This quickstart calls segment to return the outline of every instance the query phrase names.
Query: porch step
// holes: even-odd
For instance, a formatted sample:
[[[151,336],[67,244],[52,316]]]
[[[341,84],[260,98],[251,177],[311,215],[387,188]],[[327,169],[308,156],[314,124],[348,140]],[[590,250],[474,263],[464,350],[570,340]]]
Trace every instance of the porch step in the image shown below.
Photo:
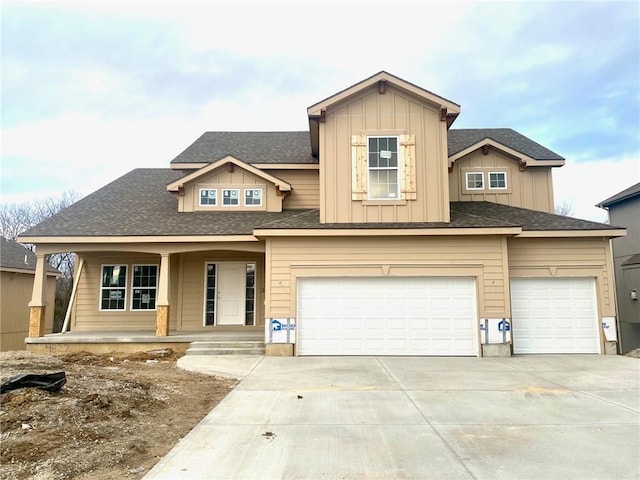
[[[185,353],[187,355],[265,355],[265,345],[263,341],[248,341],[199,341],[191,342],[189,347]]]

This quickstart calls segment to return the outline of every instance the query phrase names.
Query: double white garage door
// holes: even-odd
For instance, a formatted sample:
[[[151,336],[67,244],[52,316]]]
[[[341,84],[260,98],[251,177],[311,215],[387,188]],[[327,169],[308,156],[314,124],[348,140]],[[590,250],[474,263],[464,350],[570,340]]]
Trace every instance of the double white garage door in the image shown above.
[[[302,278],[298,280],[298,326],[297,351],[299,355],[339,355],[478,356],[478,322],[475,279],[465,277],[325,277],[321,278]],[[546,278],[542,279],[511,279],[514,353],[598,353],[600,349],[594,279],[588,278]]]
[[[298,355],[477,355],[478,351],[475,282],[474,278],[424,277],[329,277],[325,278],[304,278],[298,280]]]

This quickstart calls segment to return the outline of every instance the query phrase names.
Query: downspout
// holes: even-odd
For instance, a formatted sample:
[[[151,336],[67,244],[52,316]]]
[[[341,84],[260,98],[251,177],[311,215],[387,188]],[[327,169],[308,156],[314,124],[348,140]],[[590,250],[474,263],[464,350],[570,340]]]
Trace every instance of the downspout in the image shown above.
[[[73,283],[72,290],[66,313],[64,321],[62,328],[61,333],[64,333],[68,331],[69,326],[72,307],[75,301],[78,286],[84,263],[84,259],[80,257],[78,267],[75,273],[75,277]]]

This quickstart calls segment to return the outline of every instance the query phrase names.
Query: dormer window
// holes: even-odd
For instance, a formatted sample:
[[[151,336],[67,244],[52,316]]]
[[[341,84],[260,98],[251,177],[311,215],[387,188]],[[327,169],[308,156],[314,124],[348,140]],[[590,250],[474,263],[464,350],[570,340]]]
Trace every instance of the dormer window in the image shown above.
[[[262,189],[245,189],[245,206],[262,206]]]
[[[398,137],[393,137],[368,137],[368,162],[369,184],[369,199],[399,199],[399,184]]]
[[[217,206],[217,189],[200,189],[199,202],[199,206]]]
[[[489,172],[489,189],[507,189],[506,176],[506,172]]]
[[[222,192],[223,202],[223,206],[239,206],[239,189],[223,189]]]
[[[466,186],[467,190],[484,190],[484,176],[483,172],[466,172]]]

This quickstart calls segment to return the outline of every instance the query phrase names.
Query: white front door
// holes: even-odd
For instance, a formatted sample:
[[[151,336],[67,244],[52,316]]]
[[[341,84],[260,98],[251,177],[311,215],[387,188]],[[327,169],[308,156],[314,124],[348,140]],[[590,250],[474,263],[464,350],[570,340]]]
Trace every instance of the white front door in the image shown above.
[[[245,325],[245,303],[246,281],[246,263],[219,263],[218,268],[217,303],[218,303],[217,314],[217,325]]]

